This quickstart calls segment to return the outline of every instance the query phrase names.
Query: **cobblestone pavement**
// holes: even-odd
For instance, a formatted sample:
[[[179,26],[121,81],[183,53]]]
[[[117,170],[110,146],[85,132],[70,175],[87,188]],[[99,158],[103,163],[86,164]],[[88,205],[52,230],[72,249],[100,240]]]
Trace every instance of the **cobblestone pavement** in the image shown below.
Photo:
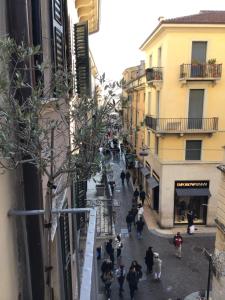
[[[206,289],[207,285],[208,266],[208,262],[201,250],[205,247],[211,253],[214,243],[214,236],[185,236],[182,251],[182,259],[178,260],[174,254],[174,247],[172,243],[172,236],[164,236],[155,234],[149,231],[145,225],[143,239],[137,240],[134,226],[132,229],[132,233],[130,237],[123,238],[122,241],[124,246],[122,250],[122,262],[128,270],[132,260],[136,259],[143,268],[143,277],[140,281],[138,290],[135,295],[134,299],[145,300],[175,300],[180,297],[181,299],[193,292]],[[116,208],[116,218],[115,225],[116,233],[120,233],[122,228],[126,228],[126,216],[128,211],[131,207],[131,201],[133,192],[131,185],[121,185],[120,174],[121,170],[124,169],[124,164],[121,160],[113,162],[114,176],[116,180],[116,185],[114,195],[114,199],[119,199],[121,203],[120,208]],[[152,275],[146,275],[146,267],[144,261],[145,251],[151,245],[154,251],[158,252],[162,261],[162,274],[160,282],[154,282]],[[116,279],[112,286],[112,291],[111,300],[115,300],[120,299],[118,292],[118,285]],[[130,299],[129,292],[129,288],[127,282],[124,283],[124,291],[122,299],[126,300]]]

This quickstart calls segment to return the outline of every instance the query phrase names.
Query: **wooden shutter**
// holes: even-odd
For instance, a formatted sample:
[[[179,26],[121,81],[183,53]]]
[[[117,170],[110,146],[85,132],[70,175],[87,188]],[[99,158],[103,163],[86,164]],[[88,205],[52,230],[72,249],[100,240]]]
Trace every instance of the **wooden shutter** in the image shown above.
[[[82,22],[74,25],[74,37],[75,45],[76,67],[76,74],[77,86],[76,88],[78,95],[82,96],[87,95],[85,96],[90,96],[91,85],[90,70],[89,55],[88,34],[88,23],[86,22]]]
[[[64,70],[65,64],[64,60],[65,60],[65,52],[64,31],[64,23],[63,4],[63,0],[52,0],[52,15],[53,35],[53,52],[55,67],[56,70]]]

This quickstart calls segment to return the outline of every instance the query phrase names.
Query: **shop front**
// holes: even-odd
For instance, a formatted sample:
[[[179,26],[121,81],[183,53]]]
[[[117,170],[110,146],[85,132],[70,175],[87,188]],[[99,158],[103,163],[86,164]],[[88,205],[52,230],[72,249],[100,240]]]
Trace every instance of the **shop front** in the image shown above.
[[[156,211],[157,213],[159,210],[159,178],[157,174],[153,171],[152,174],[152,176],[148,176],[150,177],[146,178],[147,188],[148,191],[152,191],[151,194],[151,205],[152,209]]]
[[[208,201],[209,197],[211,196],[209,188],[209,181],[175,181],[174,202],[174,225],[183,224],[188,224],[187,215],[190,210],[194,211],[193,212],[195,217],[194,222],[196,224],[206,224],[207,215]]]

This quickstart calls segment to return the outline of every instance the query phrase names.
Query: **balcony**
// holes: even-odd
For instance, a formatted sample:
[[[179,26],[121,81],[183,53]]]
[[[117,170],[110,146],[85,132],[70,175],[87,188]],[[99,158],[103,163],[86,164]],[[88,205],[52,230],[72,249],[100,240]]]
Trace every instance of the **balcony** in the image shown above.
[[[180,80],[184,82],[191,81],[211,81],[215,83],[215,82],[221,78],[222,70],[222,64],[183,64],[181,65],[180,66]]]
[[[159,86],[157,85],[161,85],[163,79],[163,75],[162,68],[160,67],[155,67],[153,68],[147,68],[145,71],[146,76],[146,80],[148,84],[153,86],[154,87]]]
[[[146,116],[145,123],[146,121],[146,126],[148,127],[155,132],[160,134],[161,133],[177,133],[181,134],[188,133],[212,133],[217,131],[218,129],[218,119],[217,117],[209,118],[157,118],[149,116]]]

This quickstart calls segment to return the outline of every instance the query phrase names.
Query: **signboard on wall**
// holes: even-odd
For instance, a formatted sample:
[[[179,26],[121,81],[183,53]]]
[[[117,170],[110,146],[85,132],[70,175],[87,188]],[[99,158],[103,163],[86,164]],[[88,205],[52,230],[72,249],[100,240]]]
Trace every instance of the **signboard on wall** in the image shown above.
[[[202,188],[209,188],[209,181],[175,181],[175,187],[176,189],[183,188],[199,188],[197,189]]]

